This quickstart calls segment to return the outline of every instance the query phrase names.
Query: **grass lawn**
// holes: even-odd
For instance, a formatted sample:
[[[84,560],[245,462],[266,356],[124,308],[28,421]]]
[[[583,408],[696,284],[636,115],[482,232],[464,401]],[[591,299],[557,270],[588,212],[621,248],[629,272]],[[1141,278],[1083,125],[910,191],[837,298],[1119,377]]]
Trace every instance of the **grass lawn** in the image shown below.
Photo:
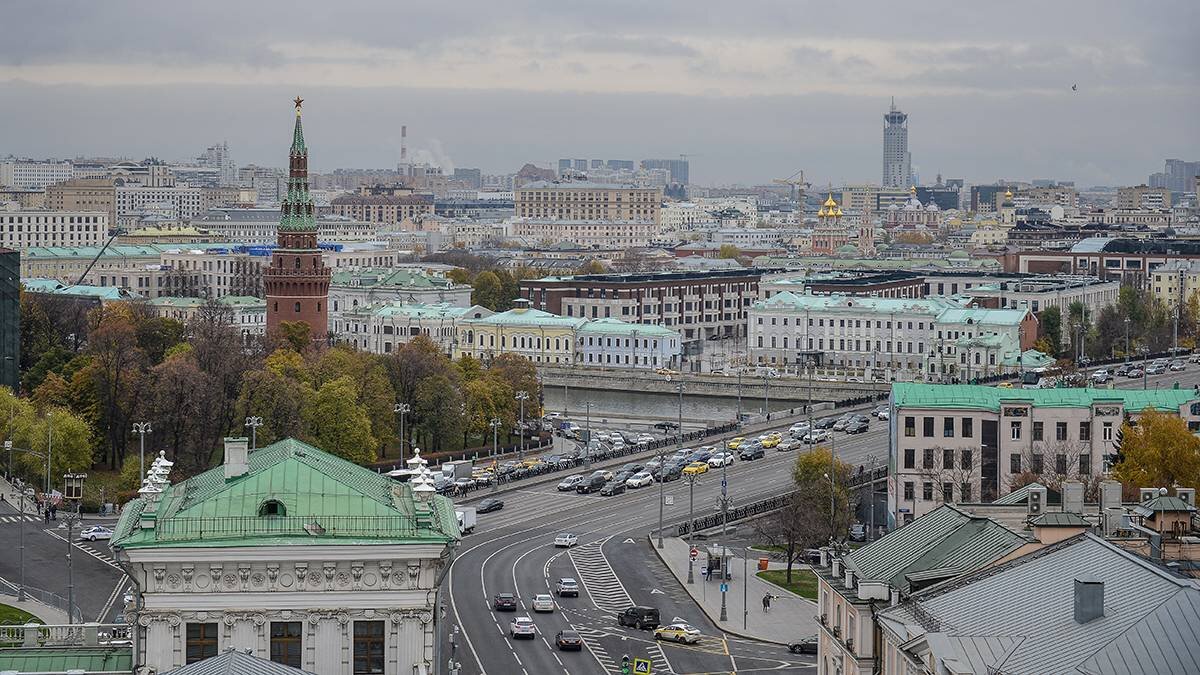
[[[786,584],[786,570],[771,570],[756,572],[759,578],[806,598],[816,600],[817,596],[818,581],[816,576],[811,571],[804,569],[792,569],[792,584]]]
[[[758,544],[751,546],[752,550],[773,552],[782,553],[786,553],[787,549],[785,546],[777,545]]]
[[[0,604],[0,625],[22,625],[29,622],[42,623],[41,620],[29,613],[10,605]]]

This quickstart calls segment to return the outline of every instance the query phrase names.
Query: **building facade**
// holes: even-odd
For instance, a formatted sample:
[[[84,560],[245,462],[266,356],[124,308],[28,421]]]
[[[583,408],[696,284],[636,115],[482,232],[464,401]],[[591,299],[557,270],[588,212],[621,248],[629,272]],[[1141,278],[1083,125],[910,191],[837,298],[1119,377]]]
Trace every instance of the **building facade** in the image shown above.
[[[1153,296],[1171,309],[1185,306],[1200,289],[1200,259],[1176,259],[1153,269],[1150,274],[1149,290]]]
[[[575,338],[578,364],[585,367],[658,369],[663,368],[674,369],[678,367],[682,346],[679,333],[659,326],[628,323],[614,319],[598,319],[586,321],[577,331]]]
[[[454,355],[458,341],[458,327],[460,321],[487,318],[495,313],[478,305],[460,306],[447,303],[411,303],[404,301],[379,301],[345,310],[332,312],[330,318],[330,331],[338,341],[375,354],[389,354],[418,336],[424,336],[438,345],[445,354]]]
[[[660,230],[655,222],[548,219],[518,217],[511,221],[511,235],[536,245],[565,241],[589,247],[644,247],[656,240]]]
[[[458,341],[455,358],[467,355],[488,362],[503,353],[516,353],[536,364],[570,365],[575,363],[575,333],[585,322],[583,318],[566,317],[531,308],[525,302],[514,309],[478,319],[465,319],[457,323]]]
[[[45,191],[46,201],[46,208],[56,211],[101,211],[107,214],[109,223],[115,224],[117,220],[116,192],[113,180],[109,178],[79,178],[65,181],[48,186]]]
[[[308,191],[307,170],[307,152],[301,124],[301,99],[297,98],[295,127],[289,155],[289,172],[288,191],[281,207],[281,218],[278,228],[278,247],[272,251],[271,265],[264,273],[264,285],[267,301],[267,330],[274,333],[284,321],[302,321],[307,323],[314,339],[322,339],[328,331],[328,297],[331,272],[324,264],[318,244],[313,201]]]
[[[135,666],[163,673],[233,648],[310,672],[333,675],[434,672],[440,623],[438,585],[460,535],[452,504],[423,481],[406,485],[290,438],[250,453],[246,437],[225,440],[225,463],[172,487],[169,481],[169,464],[160,458],[137,499],[125,505],[111,543],[119,563],[132,579],[132,599],[125,618],[135,630]]]
[[[882,183],[883,187],[906,188],[912,185],[911,162],[911,155],[908,149],[907,115],[895,107],[894,98],[890,110],[884,115],[885,125],[883,132],[883,174]]]
[[[0,247],[22,250],[39,247],[98,247],[107,239],[109,223],[107,213],[100,211],[31,211],[15,210],[0,210]]]
[[[73,165],[67,161],[36,161],[16,159],[5,159],[0,161],[0,186],[19,189],[44,189],[50,185],[68,180],[73,177]]]
[[[594,183],[583,181],[569,181],[555,182],[539,181],[523,185],[514,192],[515,215],[519,218],[539,220],[596,221],[660,224],[660,210],[663,196],[661,189]]]
[[[909,522],[945,503],[993,501],[1011,492],[1017,479],[1031,478],[1049,484],[1067,479],[1088,481],[1100,476],[1114,459],[1121,427],[1127,419],[1137,419],[1147,407],[1182,417],[1194,429],[1200,422],[1200,396],[1190,389],[1138,390],[1078,388],[1021,390],[972,385],[935,385],[895,383],[891,400],[890,468],[888,489],[889,517],[895,526]]]
[[[1151,187],[1144,185],[1118,188],[1116,206],[1117,210],[1162,209],[1168,209],[1172,206],[1171,191],[1165,187]]]

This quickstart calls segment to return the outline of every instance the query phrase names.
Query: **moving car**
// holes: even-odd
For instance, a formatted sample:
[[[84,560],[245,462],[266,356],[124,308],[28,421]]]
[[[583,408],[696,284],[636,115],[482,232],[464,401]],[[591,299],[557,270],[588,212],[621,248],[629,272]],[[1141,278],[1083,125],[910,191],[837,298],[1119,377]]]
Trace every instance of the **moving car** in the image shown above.
[[[717,468],[733,464],[734,460],[732,453],[726,453],[722,452],[716,454],[708,460],[709,467]]]
[[[626,486],[624,481],[615,481],[615,480],[605,484],[600,490],[599,494],[602,496],[613,496],[621,494],[626,491]]]
[[[510,637],[513,639],[523,638],[536,639],[536,626],[530,617],[526,616],[514,618],[510,624]]]
[[[883,421],[889,420],[890,416],[890,410],[882,410],[877,416],[881,420],[885,420]]]
[[[578,597],[579,593],[579,587],[576,580],[568,577],[560,578],[556,585],[556,592],[559,597]]]
[[[1093,382],[1100,384],[1106,383],[1112,380],[1113,376],[1105,369],[1101,369],[1093,372],[1090,378]]]
[[[1146,370],[1146,375],[1157,375],[1162,374],[1167,372],[1167,367],[1165,364],[1155,363],[1149,366]]]
[[[487,513],[499,510],[503,508],[504,502],[497,498],[490,497],[480,500],[476,506],[477,513]]]
[[[810,445],[825,442],[831,439],[831,435],[828,430],[820,429],[815,429],[804,436],[802,440],[805,443]]]
[[[789,428],[789,434],[793,437],[797,438],[802,436],[809,431],[810,427],[807,422],[801,422],[793,425]]]
[[[626,480],[626,486],[630,488],[638,488],[653,484],[654,479],[649,471],[642,471],[635,474]]]
[[[832,427],[832,431],[844,431],[847,424],[853,419],[854,415],[850,413],[848,413],[835,421]]]
[[[1169,368],[1172,371],[1178,372],[1179,371],[1183,371],[1187,368],[1185,362],[1176,360],[1170,363]]]
[[[735,437],[729,441],[727,447],[734,450],[738,449],[745,441],[745,437]]]
[[[583,475],[575,475],[574,476],[570,476],[562,480],[557,487],[558,491],[570,491],[575,489],[585,478]]]
[[[831,417],[826,417],[813,423],[813,427],[818,430],[827,430],[832,429],[837,422],[839,418]]]
[[[844,431],[848,434],[856,434],[865,432],[869,430],[869,423],[864,419],[854,419],[847,424]]]
[[[681,472],[685,475],[696,475],[706,473],[709,469],[709,464],[705,461],[696,461],[687,465]]]
[[[537,594],[533,599],[531,605],[534,612],[553,612],[555,608],[554,602],[552,596],[548,594]]]
[[[497,611],[516,611],[517,607],[517,601],[516,596],[512,593],[498,593],[494,596],[493,603],[493,608]]]
[[[1127,372],[1127,377],[1132,378],[1138,378],[1143,376],[1143,371],[1141,367],[1137,366],[1132,366]]]
[[[576,545],[578,542],[578,535],[571,533],[561,533],[556,536],[553,544],[557,547],[570,547]]]
[[[99,540],[107,540],[112,538],[114,531],[106,527],[97,525],[84,529],[80,534],[80,539],[93,542]]]
[[[784,452],[793,450],[800,446],[800,442],[796,440],[789,439],[780,443],[776,448],[777,451]]]
[[[580,635],[577,631],[569,629],[559,631],[556,635],[555,642],[558,649],[564,651],[581,651],[583,647],[583,641]]]
[[[690,625],[685,623],[674,623],[669,625],[657,628],[654,632],[654,636],[656,640],[665,640],[679,643],[690,644],[694,644],[700,641],[702,637],[701,631]]]
[[[600,469],[595,471],[590,475],[595,476],[601,476],[606,482],[612,480],[614,476],[612,471]]]
[[[463,477],[463,478],[454,479],[453,484],[459,491],[465,491],[476,486],[476,481],[470,478]]]
[[[754,446],[746,448],[739,451],[738,455],[741,460],[751,460],[765,457],[765,450],[760,446]]]
[[[631,626],[640,629],[653,629],[658,627],[660,620],[659,610],[655,607],[643,606],[632,606],[617,614],[618,625],[623,626]]]
[[[812,636],[795,642],[789,643],[788,648],[790,653],[795,654],[812,654],[814,655],[818,653],[818,641],[816,636]]]
[[[773,448],[779,445],[782,440],[781,434],[773,433],[760,438],[763,448]]]
[[[608,482],[603,475],[592,475],[579,482],[575,489],[578,494],[589,494],[601,490]]]

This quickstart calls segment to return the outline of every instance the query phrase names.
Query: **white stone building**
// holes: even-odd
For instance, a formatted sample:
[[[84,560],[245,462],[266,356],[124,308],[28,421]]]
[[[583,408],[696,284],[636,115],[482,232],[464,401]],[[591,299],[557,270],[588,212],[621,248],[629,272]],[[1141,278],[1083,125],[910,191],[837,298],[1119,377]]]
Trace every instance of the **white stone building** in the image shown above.
[[[585,367],[602,367],[655,369],[660,368],[677,368],[682,352],[682,341],[679,333],[661,326],[629,323],[612,318],[589,320],[577,329],[575,339],[578,364]]]
[[[487,318],[495,312],[477,305],[459,306],[448,303],[408,303],[400,301],[381,301],[361,305],[345,311],[330,312],[330,332],[338,340],[361,350],[377,354],[389,354],[418,336],[425,336],[441,347],[446,354],[452,354],[457,344],[457,326],[461,320]]]
[[[41,190],[52,184],[68,180],[73,177],[73,168],[71,163],[67,161],[56,162],[10,159],[0,160],[0,186],[17,189],[32,190]]]
[[[17,250],[24,250],[34,247],[98,247],[108,238],[108,214],[97,211],[53,211],[12,209],[14,210],[0,210],[0,246]]]

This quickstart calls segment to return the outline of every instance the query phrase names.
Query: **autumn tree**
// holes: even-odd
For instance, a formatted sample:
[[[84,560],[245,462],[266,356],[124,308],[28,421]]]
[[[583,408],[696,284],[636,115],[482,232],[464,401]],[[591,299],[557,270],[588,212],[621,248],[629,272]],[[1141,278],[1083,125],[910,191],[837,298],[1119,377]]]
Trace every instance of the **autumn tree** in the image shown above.
[[[805,549],[819,546],[829,542],[828,494],[823,501],[818,493],[810,490],[796,490],[789,495],[785,504],[779,509],[767,516],[753,521],[753,527],[760,540],[769,545],[783,548],[786,555],[786,583],[792,583],[793,567]],[[821,511],[823,504],[826,512]]]
[[[313,364],[312,368],[314,385],[318,387],[331,380],[348,375],[355,386],[355,400],[364,410],[371,422],[372,433],[378,444],[373,450],[379,452],[396,437],[394,418],[395,393],[382,360],[373,354],[356,351],[344,345],[323,351]]]
[[[1138,419],[1136,425],[1127,424],[1122,428],[1119,459],[1112,471],[1113,476],[1129,487],[1146,487],[1179,486],[1200,488],[1200,439],[1189,430],[1185,421],[1177,416],[1147,408]]]
[[[718,257],[722,259],[738,259],[741,255],[741,251],[736,245],[730,244],[722,244],[719,248],[718,253]]]
[[[1042,344],[1052,351],[1044,352],[1050,355],[1056,355],[1062,351],[1062,317],[1059,308],[1051,306],[1041,311],[1038,316],[1039,342],[1044,338],[1046,342]]]
[[[103,436],[102,459],[113,469],[119,468],[126,452],[129,430],[139,403],[146,354],[140,349],[129,309],[117,303],[97,309],[94,329],[90,332],[87,350],[92,359],[89,367],[96,390],[99,406],[99,427]]]
[[[602,274],[608,272],[603,263],[595,259],[591,259],[576,269],[573,273],[580,275]]]
[[[370,418],[362,406],[357,403],[357,393],[355,383],[351,377],[343,376],[325,383],[318,388],[312,398],[305,406],[302,413],[305,431],[304,437],[306,441],[319,448],[354,462],[368,463],[376,459],[375,449],[378,443],[372,432]]]
[[[421,381],[415,389],[413,401],[413,411],[414,427],[427,441],[426,445],[430,450],[437,451],[449,445],[449,441],[461,435],[464,405],[460,389],[447,374],[436,374]]]
[[[848,482],[851,475],[851,467],[842,461],[834,459],[831,450],[822,446],[798,454],[791,473],[796,490],[817,496],[817,503],[814,507],[820,515],[825,527],[825,532],[829,540],[835,540],[846,533],[852,520],[850,493]],[[836,488],[831,484],[830,475],[834,477]]]
[[[503,287],[497,274],[491,271],[484,271],[475,276],[472,282],[472,288],[471,303],[496,311],[501,311],[505,302]]]

